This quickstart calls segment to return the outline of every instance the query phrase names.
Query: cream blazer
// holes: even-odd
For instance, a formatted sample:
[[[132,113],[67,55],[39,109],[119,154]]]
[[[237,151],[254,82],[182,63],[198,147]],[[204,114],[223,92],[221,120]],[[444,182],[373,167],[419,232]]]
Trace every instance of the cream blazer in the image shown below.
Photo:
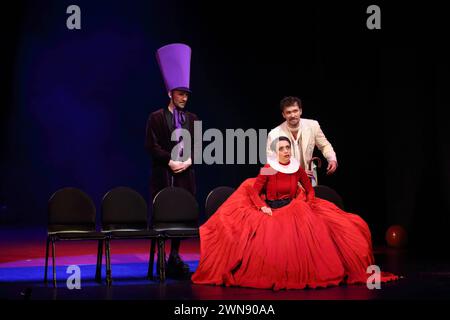
[[[293,157],[300,161],[301,166],[305,169],[312,170],[309,166],[309,163],[312,158],[314,149],[317,146],[327,161],[337,160],[336,154],[330,142],[328,141],[320,127],[318,121],[310,119],[306,119],[300,118],[300,128],[302,145],[299,148],[300,140],[300,135],[297,135],[297,139],[295,139],[288,128],[286,121],[269,132],[267,140],[267,156],[274,155],[274,152],[269,148],[274,139],[280,136],[287,136],[291,141],[292,147],[291,149]],[[299,154],[301,149],[301,155]]]

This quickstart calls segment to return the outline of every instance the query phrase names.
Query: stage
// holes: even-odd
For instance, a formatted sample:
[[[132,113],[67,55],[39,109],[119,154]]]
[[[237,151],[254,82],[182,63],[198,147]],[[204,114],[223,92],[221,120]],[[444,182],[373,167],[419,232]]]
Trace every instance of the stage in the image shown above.
[[[450,263],[444,259],[434,258],[406,249],[397,249],[382,247],[375,248],[375,258],[382,271],[390,271],[403,276],[399,281],[382,284],[381,289],[370,290],[364,285],[341,286],[322,289],[288,290],[277,291],[192,284],[189,280],[181,280],[167,279],[163,284],[157,280],[151,281],[146,278],[150,241],[140,240],[113,240],[111,250],[113,284],[109,288],[105,282],[105,267],[103,258],[102,279],[101,285],[94,281],[97,246],[96,241],[56,242],[57,287],[53,288],[51,281],[47,285],[43,283],[45,259],[45,245],[46,229],[33,227],[26,228],[2,227],[0,235],[0,299],[17,300],[235,300],[381,300],[422,300],[447,299],[450,295]],[[199,258],[199,240],[184,240],[181,247],[182,258],[189,264],[192,273],[196,269]],[[81,271],[81,289],[67,289],[66,281],[69,276],[66,272],[69,265],[78,265]],[[51,276],[51,257],[49,263],[49,275]]]

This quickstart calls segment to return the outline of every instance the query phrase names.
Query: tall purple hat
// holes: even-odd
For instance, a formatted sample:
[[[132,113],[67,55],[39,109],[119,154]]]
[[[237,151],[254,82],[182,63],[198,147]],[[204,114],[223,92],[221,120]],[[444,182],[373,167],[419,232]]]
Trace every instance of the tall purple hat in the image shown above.
[[[169,92],[175,89],[191,92],[189,88],[190,72],[191,48],[184,44],[178,43],[174,43],[162,47],[157,50],[156,56],[161,72],[162,73],[167,91]]]

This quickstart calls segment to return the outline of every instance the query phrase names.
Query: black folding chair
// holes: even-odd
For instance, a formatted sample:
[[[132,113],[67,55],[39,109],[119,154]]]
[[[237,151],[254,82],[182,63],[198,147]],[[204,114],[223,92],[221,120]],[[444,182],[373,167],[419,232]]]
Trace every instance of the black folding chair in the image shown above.
[[[176,187],[167,187],[160,191],[154,198],[153,203],[152,229],[161,235],[158,242],[159,262],[159,277],[161,281],[165,281],[165,240],[175,238],[191,238],[199,236],[198,223],[199,211],[197,202],[191,193],[182,188]],[[153,257],[155,249],[155,240],[152,240],[151,251],[150,256]],[[149,278],[153,273],[153,268],[149,273]]]
[[[61,240],[99,240],[99,248],[101,248],[103,240],[105,236],[101,232],[97,232],[95,223],[96,215],[95,206],[90,197],[81,190],[70,187],[57,190],[50,198],[48,204],[48,221],[46,247],[46,253],[44,283],[48,283],[47,282],[49,247],[50,241],[52,245],[53,286],[56,287],[55,242]],[[97,261],[102,258],[97,255]]]
[[[148,228],[147,207],[147,203],[141,195],[133,189],[126,187],[117,187],[107,192],[103,198],[101,208],[101,217],[102,231],[105,236],[106,270],[106,283],[111,286],[112,280],[111,269],[110,248],[112,239],[156,239],[159,235],[157,232]],[[97,266],[96,280],[101,282],[101,259],[100,257]],[[151,255],[150,260],[151,265],[153,265],[153,258]],[[102,251],[98,255],[102,257]]]
[[[219,186],[212,190],[208,195],[205,202],[205,210],[206,220],[210,218],[212,214],[214,214],[218,209],[229,197],[235,190],[234,188],[226,186]]]
[[[344,205],[342,197],[333,189],[327,186],[323,185],[318,185],[314,187],[316,197],[329,201],[333,203],[341,209],[344,210]]]

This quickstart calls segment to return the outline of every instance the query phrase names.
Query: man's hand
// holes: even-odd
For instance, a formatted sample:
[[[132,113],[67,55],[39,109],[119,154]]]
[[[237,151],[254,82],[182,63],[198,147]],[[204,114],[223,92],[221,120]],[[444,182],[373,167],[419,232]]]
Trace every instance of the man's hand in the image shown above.
[[[306,169],[305,171],[307,175],[310,179],[314,177],[313,171],[312,170],[308,170]]]
[[[173,172],[175,173],[179,173],[186,170],[188,167],[192,165],[192,161],[190,157],[189,159],[183,162],[178,161],[174,161],[170,160],[169,165]]]
[[[169,166],[173,172],[175,172],[180,169],[182,168],[183,164],[181,161],[178,161],[170,160],[168,166],[169,164]]]
[[[336,170],[338,165],[337,162],[338,161],[332,160],[328,162],[327,171],[326,175],[327,174],[328,175],[333,174]]]
[[[272,216],[272,211],[270,207],[264,206],[265,207],[261,207],[261,211],[266,214],[270,216]]]

